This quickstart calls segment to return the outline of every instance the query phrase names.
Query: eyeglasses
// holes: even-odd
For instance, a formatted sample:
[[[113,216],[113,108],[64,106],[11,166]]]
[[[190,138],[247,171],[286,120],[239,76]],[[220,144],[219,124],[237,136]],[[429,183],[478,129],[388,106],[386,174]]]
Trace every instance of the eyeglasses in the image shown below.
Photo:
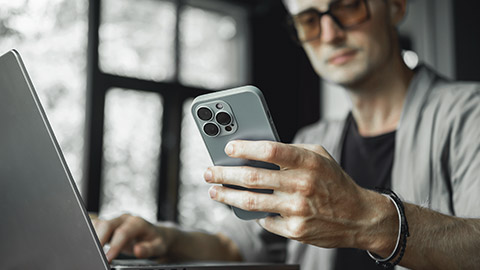
[[[308,9],[296,15],[292,16],[288,19],[288,24],[293,36],[294,40],[299,43],[304,43],[312,41],[320,37],[321,35],[321,27],[320,23],[322,16],[329,15],[338,26],[342,29],[348,29],[367,21],[370,17],[370,13],[368,7],[367,0],[338,0],[330,3],[327,11],[321,12],[314,8]]]

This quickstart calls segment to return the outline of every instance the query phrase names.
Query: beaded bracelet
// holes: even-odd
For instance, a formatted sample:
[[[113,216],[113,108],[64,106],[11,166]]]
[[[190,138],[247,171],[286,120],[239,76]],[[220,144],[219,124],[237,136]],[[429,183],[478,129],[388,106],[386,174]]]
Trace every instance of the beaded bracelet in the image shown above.
[[[398,214],[399,220],[399,231],[395,247],[391,254],[387,258],[382,258],[375,254],[368,251],[367,252],[370,257],[375,260],[376,264],[388,269],[392,268],[400,262],[405,252],[407,240],[410,234],[409,233],[408,225],[406,217],[404,205],[398,196],[392,190],[386,189],[382,189],[376,188],[376,190],[380,192],[385,196],[389,198],[395,206]],[[391,260],[396,259],[393,261]]]

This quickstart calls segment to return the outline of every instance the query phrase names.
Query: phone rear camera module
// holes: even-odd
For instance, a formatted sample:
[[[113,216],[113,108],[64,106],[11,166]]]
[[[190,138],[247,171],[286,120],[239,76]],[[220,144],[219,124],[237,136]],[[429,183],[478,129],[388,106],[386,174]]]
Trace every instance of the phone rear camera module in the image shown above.
[[[201,120],[206,121],[211,120],[213,115],[213,113],[209,108],[205,107],[201,107],[201,108],[197,110],[197,115]]]
[[[232,119],[230,115],[226,112],[220,112],[216,114],[216,120],[219,124],[224,125],[229,125],[232,121]]]
[[[216,124],[212,123],[206,123],[203,127],[203,131],[209,136],[213,137],[217,136],[220,132],[220,130],[218,126]]]

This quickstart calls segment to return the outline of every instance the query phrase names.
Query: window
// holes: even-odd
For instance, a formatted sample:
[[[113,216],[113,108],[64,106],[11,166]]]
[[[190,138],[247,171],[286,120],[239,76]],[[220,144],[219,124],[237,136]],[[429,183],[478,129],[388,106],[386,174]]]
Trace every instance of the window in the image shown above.
[[[120,215],[122,211],[135,213],[151,221],[156,221],[157,205],[157,193],[158,163],[161,140],[162,100],[158,94],[122,89],[110,89],[107,93],[105,106],[104,151],[104,161],[102,199],[100,208],[102,216],[111,218]]]
[[[104,72],[117,75],[157,81],[168,81],[173,79],[175,70],[175,54],[174,50],[176,13],[176,8],[173,2],[153,0],[102,0],[102,16],[101,16],[99,53],[100,57],[100,69]]]
[[[239,14],[232,14],[227,12],[226,9],[222,11],[215,11],[207,10],[197,7],[187,6],[181,10],[180,19],[180,31],[179,29],[181,57],[180,62],[179,79],[182,84],[211,89],[220,89],[240,84],[245,83],[246,79],[245,68],[246,64],[245,27],[246,23]]]
[[[83,141],[85,113],[85,94],[87,31],[87,0],[46,0],[24,1],[3,1],[0,10],[0,55],[14,48],[20,52],[41,100],[50,122],[62,149],[75,181],[81,193],[84,194],[82,177],[83,173]]]
[[[130,212],[152,221],[156,218],[180,221],[182,225],[199,228],[208,228],[211,213],[196,211],[194,215],[189,214],[195,205],[200,209],[214,209],[217,217],[229,209],[210,200],[206,191],[210,186],[203,181],[202,173],[208,163],[209,158],[190,117],[189,106],[193,97],[211,91],[242,85],[248,82],[247,64],[248,58],[247,51],[248,37],[246,22],[246,10],[240,6],[228,4],[223,1],[107,0],[100,1],[90,0],[91,9],[91,25],[98,35],[97,41],[95,32],[90,33],[89,47],[98,49],[90,50],[90,68],[89,79],[92,83],[88,93],[90,113],[87,120],[89,133],[88,168],[88,193],[87,208],[108,217],[115,216],[122,212]]]

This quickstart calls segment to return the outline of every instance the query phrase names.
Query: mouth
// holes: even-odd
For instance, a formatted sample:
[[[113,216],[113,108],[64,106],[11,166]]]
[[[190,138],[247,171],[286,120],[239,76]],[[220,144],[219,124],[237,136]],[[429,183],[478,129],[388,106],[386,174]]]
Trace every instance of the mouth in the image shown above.
[[[345,49],[347,50],[342,50],[333,54],[332,56],[327,59],[327,63],[332,65],[336,65],[339,66],[345,64],[353,59],[357,53],[357,50],[349,49]]]

